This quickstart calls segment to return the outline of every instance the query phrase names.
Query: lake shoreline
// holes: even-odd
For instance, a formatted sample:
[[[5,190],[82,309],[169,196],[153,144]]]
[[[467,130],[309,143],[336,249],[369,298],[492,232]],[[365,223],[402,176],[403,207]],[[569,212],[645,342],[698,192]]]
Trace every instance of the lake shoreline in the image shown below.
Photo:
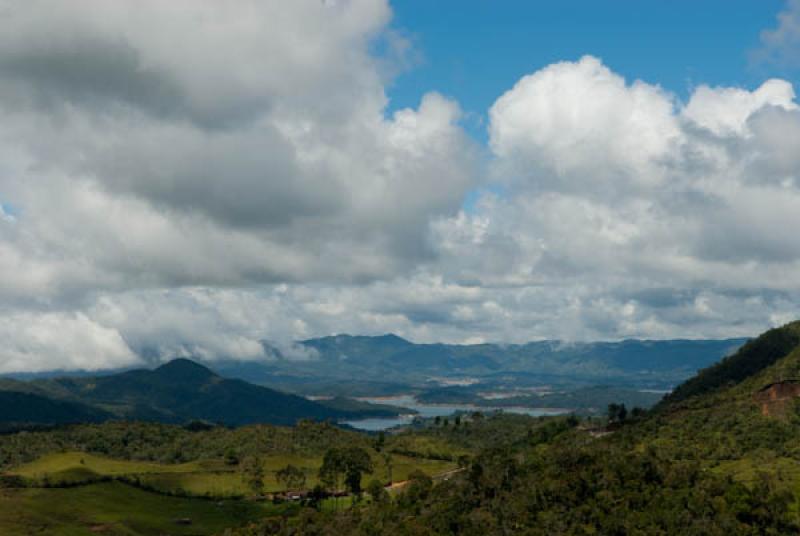
[[[399,426],[407,425],[413,422],[415,418],[434,418],[438,417],[447,418],[459,413],[467,413],[482,412],[486,413],[503,412],[522,414],[533,416],[552,416],[561,415],[573,411],[566,408],[547,408],[523,406],[481,406],[473,404],[455,404],[423,403],[418,401],[413,394],[379,397],[360,397],[355,399],[363,402],[384,404],[389,403],[417,411],[416,415],[411,414],[388,418],[349,419],[341,421],[341,423],[360,430],[369,431],[376,431],[387,430]]]

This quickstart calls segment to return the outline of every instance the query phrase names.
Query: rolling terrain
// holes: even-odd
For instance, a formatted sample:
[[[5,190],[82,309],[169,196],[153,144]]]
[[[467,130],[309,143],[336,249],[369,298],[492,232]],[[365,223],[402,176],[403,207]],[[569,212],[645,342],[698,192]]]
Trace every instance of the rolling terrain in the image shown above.
[[[20,401],[23,392],[30,400],[23,415],[19,402],[0,406],[0,425],[7,429],[22,423],[47,425],[115,419],[142,420],[175,423],[198,420],[236,425],[252,423],[292,424],[301,418],[343,420],[395,417],[399,414],[414,414],[414,410],[359,402],[352,397],[377,398],[398,395],[414,396],[421,403],[488,407],[519,407],[564,409],[587,414],[601,414],[609,402],[622,402],[631,407],[649,407],[659,401],[663,392],[740,347],[747,339],[646,341],[632,340],[610,343],[570,343],[543,341],[519,345],[478,344],[474,345],[416,344],[394,335],[372,337],[342,335],[301,341],[305,358],[299,361],[264,343],[271,360],[255,362],[217,361],[203,365],[183,358],[150,370],[130,370],[89,375],[85,373],[52,373],[0,378],[0,396]]]
[[[53,378],[27,381],[7,380],[0,382],[0,400],[8,403],[0,405],[0,422],[7,426],[17,424],[39,424],[48,425],[99,421],[117,419],[152,421],[178,424],[197,420],[234,426],[255,423],[292,424],[301,419],[330,420],[397,415],[398,408],[337,400],[328,405],[236,379],[223,378],[202,365],[186,359],[178,359],[152,370],[135,370],[102,376]]]
[[[287,484],[280,479],[280,470],[288,466],[296,467],[305,475],[301,488],[307,490],[323,484],[319,477],[326,453],[335,448],[359,448],[371,459],[371,467],[361,477],[363,487],[376,479],[395,493],[416,473],[433,477],[458,471],[457,458],[472,452],[471,447],[439,437],[414,434],[383,439],[341,429],[328,424],[305,422],[295,427],[249,426],[237,428],[211,427],[199,429],[164,424],[121,422],[63,427],[51,430],[0,435],[0,534],[14,535],[38,532],[49,534],[217,534],[227,527],[235,527],[274,515],[295,516],[301,508],[297,502],[265,501],[263,496],[286,492]],[[317,506],[324,510],[348,504],[349,497],[325,499]],[[261,469],[255,489],[251,470],[256,459]]]

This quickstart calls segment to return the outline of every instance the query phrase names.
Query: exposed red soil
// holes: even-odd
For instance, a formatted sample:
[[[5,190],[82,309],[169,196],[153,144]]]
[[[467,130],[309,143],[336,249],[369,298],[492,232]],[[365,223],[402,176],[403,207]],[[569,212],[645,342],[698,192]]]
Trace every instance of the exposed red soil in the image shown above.
[[[800,382],[796,381],[783,381],[768,385],[757,392],[754,396],[754,400],[760,407],[762,415],[767,416],[780,416],[784,414],[788,408],[791,401],[800,396]]]

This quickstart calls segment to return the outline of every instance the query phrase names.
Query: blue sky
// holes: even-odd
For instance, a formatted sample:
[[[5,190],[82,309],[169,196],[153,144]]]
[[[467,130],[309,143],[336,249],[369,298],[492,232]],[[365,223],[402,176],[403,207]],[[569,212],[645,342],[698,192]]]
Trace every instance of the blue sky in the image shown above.
[[[758,46],[761,31],[776,26],[776,15],[786,4],[779,0],[632,1],[563,0],[549,2],[517,0],[497,1],[481,0],[393,1],[394,27],[413,42],[417,64],[400,76],[388,90],[391,111],[399,108],[415,107],[424,93],[434,90],[456,99],[469,115],[465,125],[473,136],[485,140],[485,131],[480,125],[480,120],[494,101],[521,77],[557,61],[576,60],[586,53],[596,56],[616,72],[631,80],[638,78],[652,84],[658,84],[685,99],[695,85],[702,84],[744,87],[752,89],[771,76],[781,76],[796,83],[797,76],[750,62],[750,52]]]

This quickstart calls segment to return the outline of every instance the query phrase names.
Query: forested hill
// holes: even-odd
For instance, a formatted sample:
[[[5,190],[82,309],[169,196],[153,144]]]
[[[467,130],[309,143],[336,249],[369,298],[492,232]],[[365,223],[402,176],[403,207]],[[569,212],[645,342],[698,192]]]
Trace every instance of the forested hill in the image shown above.
[[[374,415],[369,408],[354,408],[330,407],[298,396],[251,384],[241,380],[223,378],[202,365],[186,359],[178,359],[152,370],[135,370],[106,376],[61,378],[24,382],[7,380],[0,383],[0,392],[11,403],[4,411],[0,411],[0,421],[51,424],[70,422],[92,422],[113,418],[178,423],[194,420],[202,420],[233,425],[256,423],[293,424],[302,418],[318,420],[365,417]]]
[[[710,392],[721,388],[733,386],[771,366],[794,350],[800,343],[800,320],[768,331],[757,338],[748,342],[735,353],[725,358],[712,366],[702,370],[696,375],[683,383],[666,396],[661,406],[677,403],[688,398]]]
[[[79,403],[61,400],[57,400],[31,393],[10,391],[0,391],[0,430],[12,428],[17,425],[21,425],[33,423],[47,425],[78,423],[94,423],[104,421],[114,417],[106,411]]]

